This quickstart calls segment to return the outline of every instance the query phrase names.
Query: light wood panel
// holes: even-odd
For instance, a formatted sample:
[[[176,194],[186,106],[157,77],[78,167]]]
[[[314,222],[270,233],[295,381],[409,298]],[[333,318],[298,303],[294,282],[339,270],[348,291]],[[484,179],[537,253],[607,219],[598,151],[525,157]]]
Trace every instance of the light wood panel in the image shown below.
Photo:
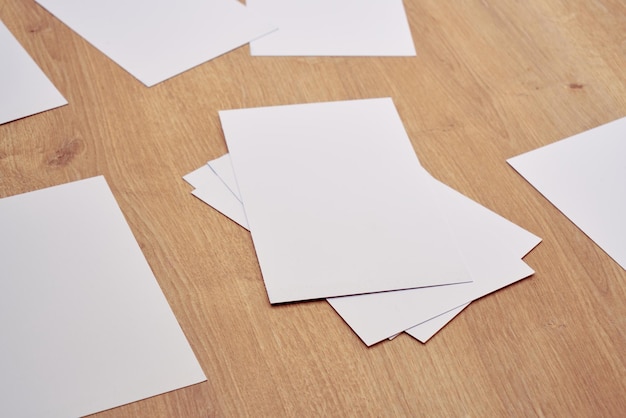
[[[251,57],[246,46],[148,89],[30,0],[0,0],[0,17],[67,98],[70,105],[0,126],[0,198],[104,173],[208,378],[208,382],[97,414],[102,417],[361,416],[580,416],[623,416],[626,409],[626,273],[506,164],[507,158],[626,115],[626,2],[619,0],[435,1],[404,0],[419,56],[408,58],[295,58]],[[525,260],[538,272],[533,277],[474,303],[425,346],[405,335],[367,349],[325,302],[269,306],[248,233],[192,197],[181,176],[227,151],[216,112],[221,109],[385,96],[393,97],[422,163],[438,178],[545,239]]]

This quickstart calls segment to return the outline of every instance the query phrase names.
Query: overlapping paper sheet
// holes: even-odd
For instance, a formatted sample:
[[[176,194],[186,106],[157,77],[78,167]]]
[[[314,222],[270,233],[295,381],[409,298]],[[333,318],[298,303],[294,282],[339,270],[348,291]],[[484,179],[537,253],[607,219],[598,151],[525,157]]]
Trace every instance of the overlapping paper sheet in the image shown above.
[[[0,353],[0,417],[36,416],[47,417],[84,416],[200,382],[206,378],[193,353],[104,178],[100,176],[19,195],[0,199],[0,328],[3,332]]]
[[[508,163],[545,197],[564,214],[623,268],[626,269],[626,161],[626,118],[622,118],[510,159]]]
[[[250,230],[270,301],[277,303],[472,281],[463,259],[439,210],[436,198],[423,192],[430,188],[430,177],[422,170],[391,99],[374,99],[223,111],[219,113]]]
[[[251,54],[266,56],[412,56],[416,55],[402,0],[248,0],[247,4],[250,9],[264,15],[278,25],[278,30],[251,43]]]
[[[245,44],[258,37],[273,31],[276,27],[257,16],[236,0],[35,0],[42,6],[148,87],[154,85]]]
[[[366,294],[328,299],[331,304],[368,346],[407,329],[415,338],[425,341],[440,329],[471,301],[530,275],[533,271],[520,259],[539,242],[538,238],[435,180],[426,174],[428,187],[423,189],[424,199],[438,203],[445,214],[448,225],[453,232],[453,246],[461,249],[474,279],[473,283]],[[246,214],[242,201],[248,201],[239,195],[238,174],[237,180],[228,156],[223,156],[184,177],[195,189],[193,194],[247,228]],[[392,102],[386,99],[359,102],[367,107],[376,104],[396,113]],[[311,169],[314,175],[320,175],[326,167],[321,156]],[[380,165],[372,162],[371,171],[382,175]],[[394,117],[379,122],[394,125],[400,122]],[[339,131],[344,135],[352,135],[353,131],[345,126]],[[358,102],[344,102],[345,106],[350,107]],[[341,120],[343,112],[336,111],[337,118]],[[278,153],[285,158],[290,154]],[[396,183],[384,183],[392,187]],[[380,107],[372,106],[378,112]],[[391,135],[382,135],[388,139]]]
[[[1,21],[0,20],[0,124],[8,122],[48,110],[64,105],[68,103]]]

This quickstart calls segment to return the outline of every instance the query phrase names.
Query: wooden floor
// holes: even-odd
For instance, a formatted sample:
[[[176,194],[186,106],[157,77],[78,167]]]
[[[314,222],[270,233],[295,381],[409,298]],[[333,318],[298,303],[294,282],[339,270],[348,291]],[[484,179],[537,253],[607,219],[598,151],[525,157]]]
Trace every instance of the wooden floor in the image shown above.
[[[626,273],[507,164],[505,159],[626,115],[626,2],[622,0],[536,0],[514,1],[476,0],[404,0],[418,57],[331,58],[251,57],[247,45],[148,89],[31,0],[0,0],[0,17],[71,104],[0,126],[0,198],[101,174],[105,175],[140,245],[208,377],[208,382],[97,414],[101,417],[220,417],[396,416],[487,417],[495,416],[622,417],[626,412]],[[192,196],[181,176],[227,151],[217,114],[220,109],[392,96],[422,164],[438,179],[545,239],[525,260],[537,272],[534,276],[474,303],[424,346],[407,335],[367,348],[324,301],[270,307],[248,233]]]

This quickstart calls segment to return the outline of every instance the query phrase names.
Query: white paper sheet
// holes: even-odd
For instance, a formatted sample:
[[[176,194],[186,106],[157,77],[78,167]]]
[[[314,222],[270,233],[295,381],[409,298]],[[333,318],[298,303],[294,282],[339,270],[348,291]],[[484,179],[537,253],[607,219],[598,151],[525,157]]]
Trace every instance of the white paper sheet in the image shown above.
[[[249,9],[263,14],[278,25],[279,30],[261,39],[251,42],[251,54],[269,56],[410,56],[416,55],[402,0],[247,0]]]
[[[68,103],[1,21],[0,22],[0,124],[8,122],[58,107]]]
[[[429,192],[430,178],[420,165],[391,99],[362,100],[222,111],[220,116],[247,219],[271,303],[275,303],[471,281],[463,260]]]
[[[88,179],[7,198],[0,199],[0,326],[3,332],[0,353],[0,417],[38,416],[53,417],[83,416],[207,380],[103,177]]]
[[[626,268],[626,118],[625,117],[524,154],[509,159],[508,163],[622,267]]]
[[[275,30],[275,26],[261,19],[236,0],[35,0],[42,6],[110,58],[146,85],[151,86],[243,45],[256,38]]]
[[[498,277],[496,273],[492,274],[490,281],[486,281],[484,275],[480,276],[483,282],[481,286],[470,289],[465,288],[468,296],[477,298],[498,288],[524,277],[533,271],[518,261],[540,242],[539,238],[474,202],[468,198],[433,179],[433,184],[443,192],[448,214],[457,228],[457,234],[467,242],[475,242],[474,237],[482,236],[484,243],[477,247],[470,246],[470,251],[478,252],[478,259],[472,262],[482,272],[489,271],[489,267],[492,263],[489,256],[502,266],[514,257],[509,266],[510,270]],[[466,297],[451,285],[446,291],[439,290],[434,296],[439,298],[428,301],[429,305],[423,307],[423,298],[417,296],[417,290],[408,291],[416,294],[401,305],[408,318],[404,319],[392,315],[389,327],[392,331],[382,331],[386,324],[376,321],[372,322],[374,328],[368,331],[369,311],[374,308],[376,314],[380,314],[376,307],[378,302],[372,294],[371,306],[367,305],[358,306],[354,309],[363,309],[363,313],[353,312],[356,320],[346,319],[349,325],[357,329],[365,336],[372,334],[372,341],[384,334],[390,335],[401,331],[402,325],[393,325],[399,322],[404,323],[421,324],[408,330],[410,335],[424,342],[451,320],[462,308],[453,305]],[[214,168],[213,173],[204,172],[208,176],[215,174],[223,177],[233,191],[237,189],[232,172],[232,166],[228,166],[228,153],[216,164],[209,162]],[[225,186],[214,182],[213,187],[204,189],[206,197],[229,199],[231,206],[240,201],[233,196],[224,195]],[[485,243],[489,244],[491,238],[493,242],[492,247],[497,248],[492,254]],[[411,307],[411,299],[415,304],[414,315],[406,309]],[[191,185],[198,187],[204,187],[201,182],[197,181]],[[364,322],[357,319],[362,315],[368,318]],[[482,259],[487,267],[483,267],[478,264]],[[388,292],[388,294],[398,294],[406,291]],[[430,319],[424,319],[430,315],[435,316]],[[245,221],[241,225],[247,228]],[[507,254],[501,259],[502,254]]]

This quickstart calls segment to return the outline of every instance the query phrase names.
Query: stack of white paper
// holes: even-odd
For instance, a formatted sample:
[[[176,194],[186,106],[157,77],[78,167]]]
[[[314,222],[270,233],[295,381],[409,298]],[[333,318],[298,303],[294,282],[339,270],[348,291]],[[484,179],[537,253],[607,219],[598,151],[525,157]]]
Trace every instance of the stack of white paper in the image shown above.
[[[221,111],[220,116],[230,154],[212,161],[184,177],[195,188],[193,194],[251,231],[270,302],[275,303],[325,298],[367,345],[371,345],[405,330],[424,342],[472,301],[530,275],[534,272],[520,259],[541,240],[432,178],[419,163],[391,98]]]
[[[68,103],[0,20],[0,124],[8,122],[68,104]]]
[[[0,349],[0,417],[28,416],[55,417],[83,416],[207,380],[103,177],[89,179],[6,198],[0,200],[0,328],[3,334]]]
[[[509,164],[584,232],[625,270],[626,268],[626,164],[623,159],[626,154],[626,117],[617,120],[508,160]]]

